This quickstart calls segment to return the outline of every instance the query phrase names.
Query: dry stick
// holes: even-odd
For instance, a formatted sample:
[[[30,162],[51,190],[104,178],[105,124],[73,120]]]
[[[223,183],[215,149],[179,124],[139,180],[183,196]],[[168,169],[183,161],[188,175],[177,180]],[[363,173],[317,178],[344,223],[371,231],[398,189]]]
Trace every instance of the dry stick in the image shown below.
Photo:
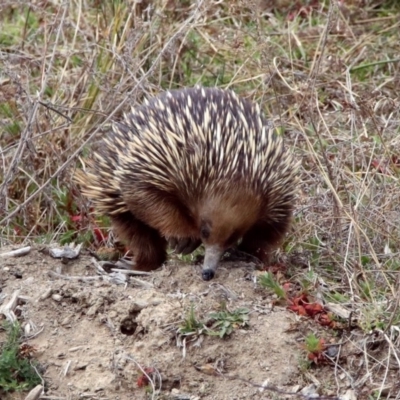
[[[32,111],[29,117],[28,123],[21,136],[18,147],[12,159],[11,164],[4,178],[3,183],[0,188],[0,198],[4,195],[8,184],[13,178],[15,174],[16,167],[19,162],[26,145],[31,134],[31,127],[35,119],[41,98],[45,90],[48,78],[50,75],[50,71],[53,65],[56,50],[56,46],[60,37],[60,33],[62,29],[66,14],[67,10],[67,7],[65,7],[57,32],[55,43],[51,57],[46,71],[43,71],[42,78],[42,84]],[[44,68],[46,58],[45,53],[43,56],[43,70]],[[0,223],[2,223],[8,219],[6,216]],[[58,12],[57,16],[60,14]]]
[[[31,251],[31,247],[29,246],[21,248],[18,249],[3,253],[0,253],[0,258],[3,257],[18,257],[23,256],[27,254]]]
[[[360,240],[360,233],[362,233],[366,240],[370,248],[371,254],[374,261],[379,266],[380,264],[375,251],[366,233],[362,229],[358,223],[357,218],[355,211],[358,207],[359,202],[360,203],[363,196],[362,192],[358,197],[355,208],[351,205],[350,205],[352,217],[351,218],[347,212],[344,213],[350,218],[351,223],[349,229],[349,238],[347,244],[346,250],[346,254],[344,260],[344,265],[346,265],[348,257],[349,249],[350,237],[352,228],[354,225],[354,234],[356,238],[359,249],[361,249]],[[356,104],[355,97],[352,90],[351,85],[349,68],[346,72],[346,78],[347,86],[341,85],[348,93],[350,97],[350,101],[352,104]],[[391,290],[394,297],[396,297],[396,293],[385,274],[384,277],[388,286]],[[366,173],[363,182],[363,186],[366,186],[364,193],[368,190],[366,182],[368,174]],[[372,121],[376,124],[376,128],[380,135],[382,135],[380,131],[373,115],[371,115]],[[367,172],[368,172],[371,166],[372,162],[372,156],[367,168]],[[319,108],[318,107],[318,111],[322,120],[325,123]],[[381,136],[382,142],[384,146],[386,151],[387,151],[383,138]],[[353,290],[351,286],[352,297],[354,298]],[[336,196],[336,192],[331,189],[335,196]],[[352,280],[348,275],[349,282]],[[328,129],[327,125],[326,127],[327,131]],[[342,185],[345,187],[347,185]]]
[[[47,108],[53,111],[57,114],[62,117],[68,121],[68,123],[72,123],[73,122],[72,119],[58,110],[52,105],[50,103],[46,103],[41,101],[38,101],[38,103]]]
[[[56,130],[63,130],[69,127],[70,123],[66,123],[59,126],[55,129],[52,128],[41,133],[39,133],[32,138],[30,140],[31,143],[47,135],[52,133]],[[0,155],[2,156],[3,164],[3,168],[5,171],[4,160],[4,154],[19,146],[15,143],[13,143],[4,148],[0,147]],[[70,110],[74,110],[73,106]]]
[[[400,365],[400,359],[398,353],[398,348],[394,345],[392,340],[389,338],[385,332],[384,330],[383,332],[382,332],[385,339],[388,343],[393,352],[394,357],[395,357],[398,364],[399,367]],[[397,336],[397,333],[396,334]]]
[[[79,147],[71,156],[71,157],[60,166],[55,173],[50,176],[45,183],[41,185],[38,189],[13,211],[0,221],[0,225],[8,221],[15,215],[33,199],[59,174],[77,157],[82,150],[108,121],[113,117],[115,113],[119,111],[124,104],[130,99],[130,95],[135,92],[142,83],[154,70],[164,54],[169,48],[172,42],[178,37],[191,21],[197,17],[204,0],[200,0],[197,4],[196,8],[192,14],[178,30],[169,40],[160,52],[149,69],[142,77],[121,103],[115,107],[105,120],[102,125],[95,129],[95,130]],[[8,178],[6,175],[6,177],[3,184],[4,188]],[[35,109],[37,109],[38,103],[35,104]]]
[[[395,297],[395,302],[391,316],[387,324],[385,330],[384,328],[383,332],[385,335],[385,337],[389,329],[391,329],[394,320],[397,316],[397,312],[399,308],[400,302],[400,296],[398,295],[400,286],[400,278],[398,274],[396,280],[396,285],[395,285],[397,289],[394,292],[398,294]],[[400,362],[399,365],[400,367]]]
[[[152,400],[154,400],[156,395],[156,388],[155,383],[153,380],[146,371],[134,358],[129,355],[128,355],[124,357],[126,358],[125,359],[134,363],[140,370],[147,379],[149,382],[152,388]],[[158,390],[161,391],[162,383],[161,375],[160,374],[156,368],[153,368],[156,373],[157,373],[157,377],[159,378],[159,386],[160,386]]]
[[[389,161],[391,166],[394,167],[392,171],[396,171],[397,169],[396,161],[390,156],[390,152],[388,148],[384,139],[384,129],[386,128],[380,128],[379,124],[376,117],[374,113],[372,112],[370,107],[367,107],[366,111],[371,119],[377,133],[381,140],[382,145],[384,149],[387,154],[387,157]],[[398,178],[400,174],[396,173],[396,177]]]
[[[95,281],[104,280],[104,276],[71,276],[60,274],[54,271],[48,271],[48,276],[54,278],[62,279],[70,281],[74,281],[89,282]]]
[[[42,398],[41,395],[43,392],[44,386],[42,385],[38,385],[34,388],[33,388],[25,398],[25,400],[37,400],[40,398]]]
[[[0,315],[4,315],[8,321],[12,322],[13,323],[17,321],[17,318],[14,312],[17,306],[18,302],[20,298],[20,290],[16,290],[13,294],[11,298],[8,303],[4,304],[0,307]]]
[[[361,248],[360,241],[360,236],[359,234],[361,229],[357,222],[357,217],[355,211],[360,203],[362,199],[364,194],[368,189],[367,179],[369,170],[370,170],[373,160],[371,155],[365,175],[361,185],[365,187],[364,192],[359,194],[355,207],[351,206],[351,208],[354,220],[355,233],[359,249]],[[388,154],[388,158],[393,166],[394,162],[390,156],[390,152],[386,145],[385,140],[383,140],[383,129],[380,128],[376,120],[375,115],[371,111],[370,107],[368,106],[367,111],[375,127],[376,131],[381,139],[382,144],[386,153]],[[359,108],[356,102],[351,86],[350,76],[350,72],[359,69],[358,67],[349,66],[346,71],[346,76],[347,86],[342,85],[343,87],[348,93],[350,97],[350,102],[355,105]],[[385,280],[388,286],[391,290],[395,298],[398,298],[394,289],[385,274],[383,274]],[[377,256],[371,244],[371,253],[375,262],[376,262],[379,267],[380,264],[377,260]],[[390,61],[400,61],[400,59],[396,60],[389,60]],[[375,64],[379,64],[382,62],[378,62]],[[373,150],[372,154],[375,152]],[[346,258],[347,260],[347,253]]]
[[[381,398],[381,395],[384,388],[385,382],[387,382],[389,372],[390,368],[391,354],[391,350],[394,350],[394,353],[397,359],[397,357],[396,353],[399,351],[397,349],[393,349],[393,344],[386,334],[384,336],[388,341],[389,347],[387,357],[387,361],[382,379],[379,390],[377,392],[377,399]],[[392,396],[387,396],[390,397]]]
[[[359,232],[358,227],[357,216],[353,208],[351,210],[352,216],[350,219],[348,230],[348,237],[346,242],[346,246],[345,253],[343,260],[343,264],[346,276],[349,283],[350,290],[351,296],[352,301],[355,301],[355,296],[352,283],[353,277],[349,273],[347,268],[346,268],[349,256],[350,250],[350,246],[352,239],[353,233],[356,237],[357,242],[359,245]],[[348,75],[346,75],[346,80],[347,86],[341,85],[348,93],[352,102],[355,103],[354,95],[351,88],[351,83]],[[319,108],[317,107],[318,112],[319,116],[323,123],[327,132],[329,132],[329,128],[326,124],[325,120]],[[328,172],[328,176],[329,177],[325,178],[326,182],[332,182],[332,177]],[[337,197],[337,193],[332,184],[331,191]],[[343,208],[343,204],[337,198],[335,203],[339,203],[341,208]],[[320,168],[322,172],[322,164]],[[339,224],[337,224],[338,228],[339,230]],[[321,142],[320,140],[321,148],[322,146]],[[346,187],[345,183],[343,186]],[[327,163],[324,164],[328,165]]]
[[[323,396],[307,395],[300,393],[290,392],[279,389],[277,387],[269,385],[265,385],[254,383],[246,379],[242,378],[237,375],[228,375],[220,373],[216,370],[216,375],[233,380],[238,380],[246,383],[254,387],[284,395],[299,397],[308,400],[308,399],[319,400],[339,400],[339,397],[335,396],[329,396],[321,395]],[[200,370],[199,369],[195,367],[196,370]]]
[[[316,78],[319,72],[322,59],[324,54],[333,16],[334,10],[338,8],[337,0],[333,0],[330,4],[327,17],[327,21],[318,46],[320,52],[316,51],[311,68],[311,71],[308,78],[311,79],[311,94],[314,94]],[[327,157],[321,137],[316,127],[313,117],[310,112],[310,121],[322,150],[322,154],[327,171],[329,180],[333,183],[334,182],[333,173]],[[336,222],[334,226],[336,241],[337,239],[340,226],[340,221],[341,217],[340,210],[340,205],[335,196],[333,196],[334,201],[333,206]],[[318,103],[318,96],[315,97],[317,109],[319,110]],[[332,189],[335,190],[332,183]],[[320,56],[317,56],[318,52]]]
[[[271,86],[274,95],[276,100],[277,100],[279,121],[282,128],[284,125],[282,119],[283,112],[283,108],[282,104],[278,95],[278,91],[277,89],[275,80],[271,78],[275,75],[273,72],[271,67],[269,63],[267,63],[267,67],[269,74]],[[256,21],[256,29],[257,41],[262,44],[264,42],[262,38],[263,29],[262,25],[262,21],[261,12],[260,14],[256,8],[255,14],[253,9],[254,17]],[[276,63],[276,56],[273,60],[274,68],[275,66],[275,71],[280,77],[285,84],[288,85],[286,81],[283,77],[278,70]],[[263,45],[262,47],[262,54],[264,59],[268,60],[268,55]],[[262,75],[259,75],[265,77],[266,73]],[[230,81],[232,82],[234,78]]]
[[[327,16],[327,21],[320,39],[319,43],[315,52],[314,57],[310,70],[309,78],[311,79],[311,88],[313,92],[315,85],[315,79],[318,74],[320,69],[321,61],[323,57],[326,46],[327,41],[329,32],[331,27],[330,27],[332,20],[333,12],[335,8],[338,9],[337,0],[333,0],[330,4]],[[320,52],[317,50],[320,49]]]
[[[325,180],[330,187],[333,194],[334,204],[334,213],[337,217],[337,222],[341,221],[340,220],[341,201],[339,200],[335,189],[333,186],[333,174],[325,152],[322,150],[322,154],[327,172],[328,177],[325,177]],[[334,7],[338,8],[336,0],[331,3],[328,15],[328,19],[326,27],[323,35],[321,39],[321,54],[318,60],[314,59],[312,70],[310,76],[316,76],[319,70],[322,57],[326,44],[329,28],[330,23],[333,12]],[[318,139],[321,149],[323,149],[323,144],[320,136],[316,128],[313,118],[311,116],[310,120]],[[374,251],[373,250],[372,245],[364,232],[363,233],[366,239],[371,248],[373,257],[378,266],[379,262]],[[355,227],[360,228],[356,222],[356,217],[352,208],[353,215],[350,219],[354,222]],[[340,222],[335,224],[336,238],[338,230],[340,226]],[[312,89],[314,89],[315,83],[315,79],[312,83]],[[317,108],[319,113],[321,114],[318,106],[318,102],[316,98]],[[347,212],[346,211],[346,215],[349,216]]]
[[[22,133],[18,146],[15,152],[11,161],[10,166],[7,171],[4,178],[3,183],[0,187],[0,200],[5,195],[8,183],[12,180],[15,173],[16,167],[23,152],[25,148],[26,144],[31,132],[30,128],[33,123],[35,117],[37,112],[38,107],[38,103],[36,103],[31,113],[26,127]],[[4,206],[3,204],[4,210],[7,208],[5,203]]]
[[[314,160],[319,167],[323,177],[324,177],[325,181],[330,189],[333,195],[335,200],[339,205],[344,212],[346,216],[350,221],[354,222],[354,225],[358,227],[359,231],[363,236],[366,243],[370,249],[372,258],[377,266],[380,267],[380,263],[377,257],[376,253],[370,240],[366,232],[357,225],[356,218],[348,213],[343,207],[341,200],[338,195],[334,188],[332,183],[326,175],[324,171],[322,163],[319,158],[315,156]],[[307,135],[303,131],[303,135],[305,139],[307,144],[311,150],[314,150]],[[389,285],[390,288],[394,297],[398,296],[390,284]]]
[[[376,254],[375,250],[372,245],[366,233],[362,230],[357,221],[357,216],[355,212],[362,200],[363,196],[368,190],[367,177],[373,161],[371,155],[364,178],[362,182],[365,187],[364,192],[359,195],[355,206],[350,205],[353,217],[351,222],[354,222],[354,231],[356,236],[359,249],[359,252],[361,255],[360,232],[365,236],[370,247],[371,255],[377,266],[380,266],[380,263]],[[385,152],[390,153],[383,139],[383,130],[379,129],[379,125],[376,121],[375,116],[369,112],[371,110],[368,109],[369,114],[371,119],[375,126],[377,132],[381,139],[382,144],[385,150]],[[355,98],[351,87],[350,74],[350,68],[348,68],[346,72],[347,84],[350,87],[345,87],[350,97],[351,103],[356,104]],[[395,299],[398,297],[395,290],[392,286],[387,277],[385,273],[383,276]],[[373,148],[375,150],[375,144]],[[346,260],[347,258],[347,252],[346,254]],[[345,187],[347,185],[342,185]],[[390,157],[387,158],[391,159]]]

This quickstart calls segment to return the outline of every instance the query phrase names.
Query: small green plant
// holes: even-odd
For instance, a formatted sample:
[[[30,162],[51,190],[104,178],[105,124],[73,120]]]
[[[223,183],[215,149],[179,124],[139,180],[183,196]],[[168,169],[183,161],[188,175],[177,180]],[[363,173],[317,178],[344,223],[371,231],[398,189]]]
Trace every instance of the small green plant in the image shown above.
[[[19,324],[8,324],[4,326],[7,336],[6,342],[1,346],[0,359],[0,394],[3,392],[18,391],[27,390],[42,382],[36,371],[32,362],[26,358],[22,357],[19,350],[19,341],[21,333]]]
[[[299,356],[298,359],[298,366],[301,372],[302,371],[304,373],[312,367],[312,363],[311,361],[307,359],[302,356]]]
[[[308,352],[312,353],[321,352],[323,349],[323,340],[321,343],[321,339],[320,339],[313,334],[309,334],[305,339],[305,348]]]
[[[204,334],[211,336],[216,336],[223,338],[230,335],[234,329],[241,327],[243,328],[248,326],[248,319],[249,310],[245,308],[239,308],[233,311],[228,311],[223,303],[221,307],[221,311],[215,312],[210,314],[206,322],[199,319],[196,315],[194,309],[194,305],[192,304],[187,316],[184,320],[183,324],[179,327],[178,333],[185,336],[191,336]]]
[[[174,250],[170,250],[170,254],[175,254],[175,255],[179,260],[184,262],[186,263],[190,263],[196,261],[199,257],[204,256],[204,250],[203,246],[200,246],[191,253],[189,254],[180,254],[174,253]]]
[[[21,133],[21,125],[19,121],[18,110],[15,103],[7,102],[3,102],[5,103],[0,104],[0,117],[4,118],[6,122],[4,125],[4,130],[12,136],[16,136]]]
[[[385,267],[390,271],[398,272],[400,269],[400,262],[396,259],[390,259],[385,263]]]
[[[324,245],[324,244],[318,237],[314,236],[310,237],[308,242],[303,246],[310,251],[310,264],[315,267],[319,265],[319,261],[321,256],[321,252]]]
[[[325,339],[317,337],[313,334],[309,334],[305,339],[304,349],[305,349],[307,353],[307,360],[312,363],[317,364],[325,363],[326,359],[324,354],[325,348],[326,350]]]
[[[360,280],[359,285],[360,290],[361,294],[362,297],[367,300],[371,300],[373,299],[373,295],[375,292],[375,288],[374,281],[372,280],[368,281],[364,280]]]
[[[385,331],[394,326],[398,326],[400,322],[400,311],[396,308],[392,310],[387,309],[384,300],[379,302],[365,302],[360,308],[360,315],[358,321],[360,328],[365,332],[370,332],[376,329]]]
[[[259,277],[259,282],[262,287],[272,290],[278,297],[278,298],[283,300],[287,298],[287,295],[284,289],[275,279],[273,274],[269,272],[267,272]]]
[[[303,274],[300,280],[300,284],[302,289],[302,292],[305,293],[312,291],[315,287],[315,286],[317,279],[317,275],[313,270],[309,270]]]
[[[194,306],[192,303],[188,314],[183,323],[179,328],[178,332],[182,335],[186,336],[199,335],[205,330],[205,324],[197,318],[197,317],[194,310]]]
[[[328,300],[329,300],[335,303],[346,303],[350,302],[350,298],[344,294],[340,293],[336,291],[326,295]]]
[[[209,330],[207,330],[207,334],[211,336],[219,336],[220,338],[224,338],[232,333],[234,329],[241,327],[243,328],[248,326],[248,318],[249,310],[246,308],[239,308],[233,311],[228,311],[224,306],[222,311],[211,313],[207,322],[207,326],[211,323]]]

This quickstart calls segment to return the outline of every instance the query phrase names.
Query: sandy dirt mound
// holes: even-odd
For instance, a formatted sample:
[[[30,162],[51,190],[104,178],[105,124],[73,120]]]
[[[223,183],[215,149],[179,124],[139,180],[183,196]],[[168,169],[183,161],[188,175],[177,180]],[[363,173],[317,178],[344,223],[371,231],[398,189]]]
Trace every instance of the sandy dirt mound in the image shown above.
[[[147,282],[147,287],[133,283],[117,285],[97,277],[90,255],[81,254],[78,259],[65,264],[34,248],[28,255],[18,258],[0,258],[2,296],[9,298],[17,290],[29,300],[20,307],[20,321],[33,327],[28,343],[36,348],[36,357],[40,364],[46,388],[46,396],[68,398],[144,399],[152,397],[143,387],[138,387],[138,379],[142,374],[139,368],[153,368],[155,385],[162,390],[157,398],[186,399],[269,399],[274,393],[261,390],[241,380],[226,377],[239,377],[258,384],[267,383],[288,391],[301,389],[308,384],[299,368],[300,348],[298,341],[302,336],[295,328],[297,316],[281,307],[271,308],[271,298],[255,282],[251,265],[223,262],[215,279],[205,283],[200,276],[200,266],[171,263],[139,280]],[[222,302],[226,302],[228,310],[244,307],[250,310],[247,330],[239,327],[226,339],[204,335],[183,338],[177,331],[187,317],[193,303],[196,315],[204,319],[208,314],[219,310]],[[210,370],[219,371],[227,376],[207,374]],[[63,277],[54,277],[50,271],[59,273]],[[15,394],[8,398],[20,398]]]

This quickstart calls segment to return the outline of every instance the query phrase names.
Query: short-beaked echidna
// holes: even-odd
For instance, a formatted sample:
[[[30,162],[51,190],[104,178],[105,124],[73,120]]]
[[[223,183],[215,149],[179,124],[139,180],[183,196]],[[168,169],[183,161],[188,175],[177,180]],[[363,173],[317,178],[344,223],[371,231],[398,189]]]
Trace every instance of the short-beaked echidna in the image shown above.
[[[125,115],[123,121],[114,123],[112,131],[104,137],[94,151],[85,171],[78,171],[77,178],[83,194],[92,200],[97,211],[109,216],[119,237],[126,240],[134,255],[135,269],[150,270],[158,268],[166,259],[167,240],[176,242],[181,253],[190,253],[203,242],[205,254],[202,276],[204,280],[212,280],[223,252],[240,241],[239,249],[267,263],[270,253],[282,240],[290,225],[296,186],[296,167],[289,152],[284,148],[282,137],[274,132],[272,124],[262,115],[258,106],[238,96],[230,90],[196,87],[187,89],[169,91],[149,100]]]

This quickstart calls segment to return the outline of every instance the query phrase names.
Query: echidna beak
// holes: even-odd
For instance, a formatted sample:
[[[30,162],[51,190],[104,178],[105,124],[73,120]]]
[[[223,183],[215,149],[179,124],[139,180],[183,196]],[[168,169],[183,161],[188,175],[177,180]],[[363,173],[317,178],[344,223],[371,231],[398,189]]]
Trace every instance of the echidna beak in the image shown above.
[[[212,279],[215,275],[219,262],[224,250],[220,247],[216,245],[209,246],[205,245],[205,255],[203,267],[202,272],[202,280],[208,281]]]

